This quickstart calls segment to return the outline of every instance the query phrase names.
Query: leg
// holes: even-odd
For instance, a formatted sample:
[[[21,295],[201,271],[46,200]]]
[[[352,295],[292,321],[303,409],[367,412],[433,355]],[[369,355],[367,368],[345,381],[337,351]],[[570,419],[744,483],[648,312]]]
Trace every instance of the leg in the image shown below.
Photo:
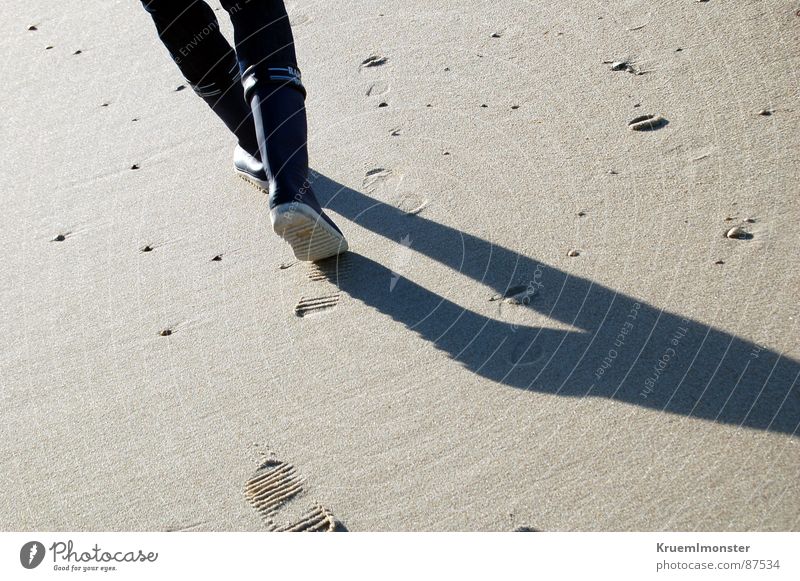
[[[289,243],[298,259],[314,261],[347,251],[347,244],[341,232],[321,208],[308,181],[307,126],[304,102],[305,94],[297,64],[293,37],[283,0],[222,0],[223,7],[229,12],[233,24],[237,55],[241,69],[246,100],[251,106],[260,155],[268,180],[270,213],[273,229]]]
[[[219,30],[219,24],[212,9],[202,0],[141,0],[146,11],[150,13],[160,38],[189,84],[206,102],[237,138],[241,147],[252,155],[257,155],[258,148],[249,108],[245,102],[240,82],[239,68],[235,53]]]

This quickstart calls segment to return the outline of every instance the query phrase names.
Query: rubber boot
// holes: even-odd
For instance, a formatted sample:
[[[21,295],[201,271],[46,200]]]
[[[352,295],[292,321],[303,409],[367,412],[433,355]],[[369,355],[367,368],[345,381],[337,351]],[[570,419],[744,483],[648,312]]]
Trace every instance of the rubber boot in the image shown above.
[[[233,162],[237,175],[265,192],[268,187],[268,180],[260,159],[258,142],[250,108],[246,102],[238,71],[238,65],[234,59],[228,77],[222,80],[200,85],[191,85],[196,94],[200,96],[236,137],[238,142],[234,151]]]
[[[253,66],[246,69],[242,77],[246,102],[250,104],[260,155],[268,181],[270,219],[274,231],[290,244],[297,259],[305,261],[316,261],[345,252],[348,246],[342,232],[320,207],[308,178],[307,125],[304,103],[305,93],[296,67]]]

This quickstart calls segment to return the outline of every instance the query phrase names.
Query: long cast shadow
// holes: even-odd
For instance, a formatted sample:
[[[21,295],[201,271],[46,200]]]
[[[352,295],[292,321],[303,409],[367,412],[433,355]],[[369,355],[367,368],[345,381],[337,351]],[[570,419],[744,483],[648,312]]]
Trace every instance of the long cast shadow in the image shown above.
[[[738,337],[654,307],[583,278],[574,276],[505,248],[418,215],[411,215],[314,172],[310,173],[314,189],[329,208],[375,233],[398,242],[398,247],[411,244],[407,252],[420,253],[493,289],[499,295],[515,295],[517,304],[502,304],[505,309],[529,308],[580,331],[516,325],[471,311],[401,276],[387,267],[352,251],[339,259],[350,262],[349,276],[331,278],[346,293],[398,321],[478,375],[514,387],[567,396],[595,396],[717,422],[796,435],[800,421],[800,397],[797,386],[800,363]]]

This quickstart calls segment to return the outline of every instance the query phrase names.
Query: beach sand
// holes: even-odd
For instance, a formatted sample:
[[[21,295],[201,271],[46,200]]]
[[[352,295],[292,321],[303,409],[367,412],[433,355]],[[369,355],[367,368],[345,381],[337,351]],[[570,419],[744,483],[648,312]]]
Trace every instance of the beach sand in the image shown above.
[[[288,1],[307,96],[312,183],[348,238],[352,253],[315,267],[295,262],[288,247],[270,231],[267,200],[232,174],[233,138],[183,80],[137,2],[35,1],[14,4],[0,23],[3,73],[0,241],[3,251],[0,389],[0,525],[3,530],[275,530],[322,506],[318,522],[352,530],[797,530],[800,525],[798,288],[800,267],[798,227],[800,22],[795,1],[606,2]],[[653,131],[631,131],[628,123],[649,114],[666,120]],[[257,505],[256,494],[265,491],[287,501]]]

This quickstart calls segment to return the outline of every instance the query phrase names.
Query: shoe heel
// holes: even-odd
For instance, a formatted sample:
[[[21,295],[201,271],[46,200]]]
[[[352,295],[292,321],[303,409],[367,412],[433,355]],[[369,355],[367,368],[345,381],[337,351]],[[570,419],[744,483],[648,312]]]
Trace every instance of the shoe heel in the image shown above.
[[[306,204],[297,202],[278,205],[270,211],[270,218],[274,232],[286,241],[292,248],[294,255],[298,260],[311,262],[320,260],[340,254],[348,250],[348,245],[346,239],[326,222],[315,210]]]

